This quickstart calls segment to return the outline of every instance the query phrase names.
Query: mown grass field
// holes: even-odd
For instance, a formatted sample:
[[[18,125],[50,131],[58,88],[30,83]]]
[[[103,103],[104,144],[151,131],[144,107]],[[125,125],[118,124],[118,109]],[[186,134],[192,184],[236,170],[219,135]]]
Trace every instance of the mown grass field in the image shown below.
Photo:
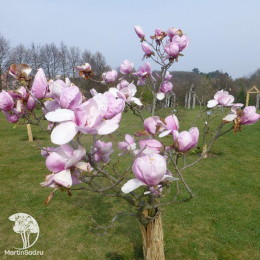
[[[28,143],[26,126],[19,125],[14,128],[1,113],[0,118],[0,230],[0,259],[60,259],[119,260],[142,259],[142,248],[141,233],[137,221],[129,216],[121,216],[117,219],[114,227],[105,235],[99,235],[89,229],[93,224],[90,219],[91,215],[102,225],[108,225],[117,211],[131,211],[126,203],[118,199],[104,197],[84,191],[74,191],[71,198],[65,193],[58,191],[51,202],[46,207],[43,203],[52,190],[48,188],[42,188],[39,184],[48,172],[45,166],[45,159],[41,156],[36,142]],[[212,260],[255,260],[260,259],[260,121],[252,126],[244,126],[242,132],[235,134],[231,132],[219,139],[214,146],[210,157],[184,172],[184,177],[195,195],[194,199],[187,203],[165,207],[163,214],[166,259],[171,260],[207,259]],[[12,232],[13,222],[8,220],[9,216],[19,212],[30,214],[37,220],[40,228],[40,237],[31,250],[45,251],[42,257],[28,256],[4,256],[4,250],[11,250],[19,244],[21,239],[19,235]],[[115,135],[116,139],[121,140],[126,132],[131,133],[142,128],[141,123],[130,111],[123,115],[121,126],[120,135]],[[198,111],[180,111],[180,118],[181,130],[187,129],[191,126]],[[32,127],[35,140],[43,146],[51,145],[49,136],[36,127]],[[85,138],[86,149],[90,149],[90,142]],[[196,160],[197,154],[191,154],[191,160]],[[115,149],[115,155],[119,152]]]

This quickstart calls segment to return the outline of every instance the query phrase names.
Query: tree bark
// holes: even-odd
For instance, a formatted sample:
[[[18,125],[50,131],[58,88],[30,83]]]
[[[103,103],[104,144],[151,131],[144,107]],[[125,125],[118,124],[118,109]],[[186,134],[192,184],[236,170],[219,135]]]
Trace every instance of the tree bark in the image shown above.
[[[164,247],[163,233],[162,222],[161,213],[158,213],[156,218],[151,222],[145,226],[141,225],[141,226],[143,245],[144,260],[165,260]],[[148,217],[148,212],[144,212],[145,213]]]

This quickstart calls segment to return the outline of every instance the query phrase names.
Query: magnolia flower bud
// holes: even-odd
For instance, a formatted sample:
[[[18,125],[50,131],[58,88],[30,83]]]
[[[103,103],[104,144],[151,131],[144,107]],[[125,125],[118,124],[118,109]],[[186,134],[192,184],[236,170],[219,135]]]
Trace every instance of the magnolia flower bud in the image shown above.
[[[143,40],[145,37],[145,35],[141,27],[140,26],[136,26],[134,27],[136,34],[137,34],[139,38]]]

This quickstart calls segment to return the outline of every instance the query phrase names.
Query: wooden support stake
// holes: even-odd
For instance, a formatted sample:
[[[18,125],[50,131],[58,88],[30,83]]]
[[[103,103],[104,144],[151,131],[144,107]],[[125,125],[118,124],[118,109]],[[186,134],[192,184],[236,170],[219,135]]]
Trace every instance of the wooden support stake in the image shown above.
[[[29,142],[32,142],[33,140],[32,132],[31,127],[31,125],[29,124],[27,124],[27,130]]]

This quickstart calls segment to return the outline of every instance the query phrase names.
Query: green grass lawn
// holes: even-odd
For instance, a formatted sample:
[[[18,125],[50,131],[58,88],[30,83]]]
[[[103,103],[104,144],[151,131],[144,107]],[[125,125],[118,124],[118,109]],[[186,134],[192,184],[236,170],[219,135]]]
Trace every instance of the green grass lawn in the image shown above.
[[[132,211],[124,201],[112,198],[105,198],[98,195],[84,191],[74,191],[69,198],[66,193],[56,192],[52,201],[46,207],[43,203],[52,190],[48,188],[42,188],[39,184],[48,172],[45,166],[45,161],[37,147],[37,142],[43,146],[51,145],[50,138],[37,127],[33,127],[33,134],[36,141],[32,143],[27,142],[27,135],[26,126],[20,125],[14,126],[6,121],[1,113],[0,118],[0,224],[0,259],[62,259],[119,260],[142,259],[142,247],[141,234],[137,220],[129,216],[121,216],[117,219],[114,227],[106,235],[98,234],[89,228],[94,225],[90,219],[91,215],[102,225],[108,225],[117,211]],[[187,203],[165,207],[163,214],[166,259],[171,260],[176,259],[196,259],[200,260],[209,259],[255,260],[260,259],[260,121],[252,126],[244,126],[242,132],[235,134],[231,132],[219,139],[214,146],[210,157],[184,172],[184,177],[195,194],[195,198]],[[31,250],[45,251],[42,257],[29,256],[4,256],[4,250],[9,250],[21,243],[19,235],[12,232],[13,222],[8,220],[9,216],[19,212],[30,214],[37,220],[40,228],[40,237]],[[123,115],[120,132],[115,138],[123,141],[125,132],[131,133],[142,128],[141,121],[129,112]],[[197,111],[179,111],[181,130],[190,129]],[[91,147],[87,135],[84,140],[87,150]],[[197,153],[191,153],[190,160],[196,160]],[[172,142],[169,136],[167,142]],[[115,158],[118,152],[115,148]]]

